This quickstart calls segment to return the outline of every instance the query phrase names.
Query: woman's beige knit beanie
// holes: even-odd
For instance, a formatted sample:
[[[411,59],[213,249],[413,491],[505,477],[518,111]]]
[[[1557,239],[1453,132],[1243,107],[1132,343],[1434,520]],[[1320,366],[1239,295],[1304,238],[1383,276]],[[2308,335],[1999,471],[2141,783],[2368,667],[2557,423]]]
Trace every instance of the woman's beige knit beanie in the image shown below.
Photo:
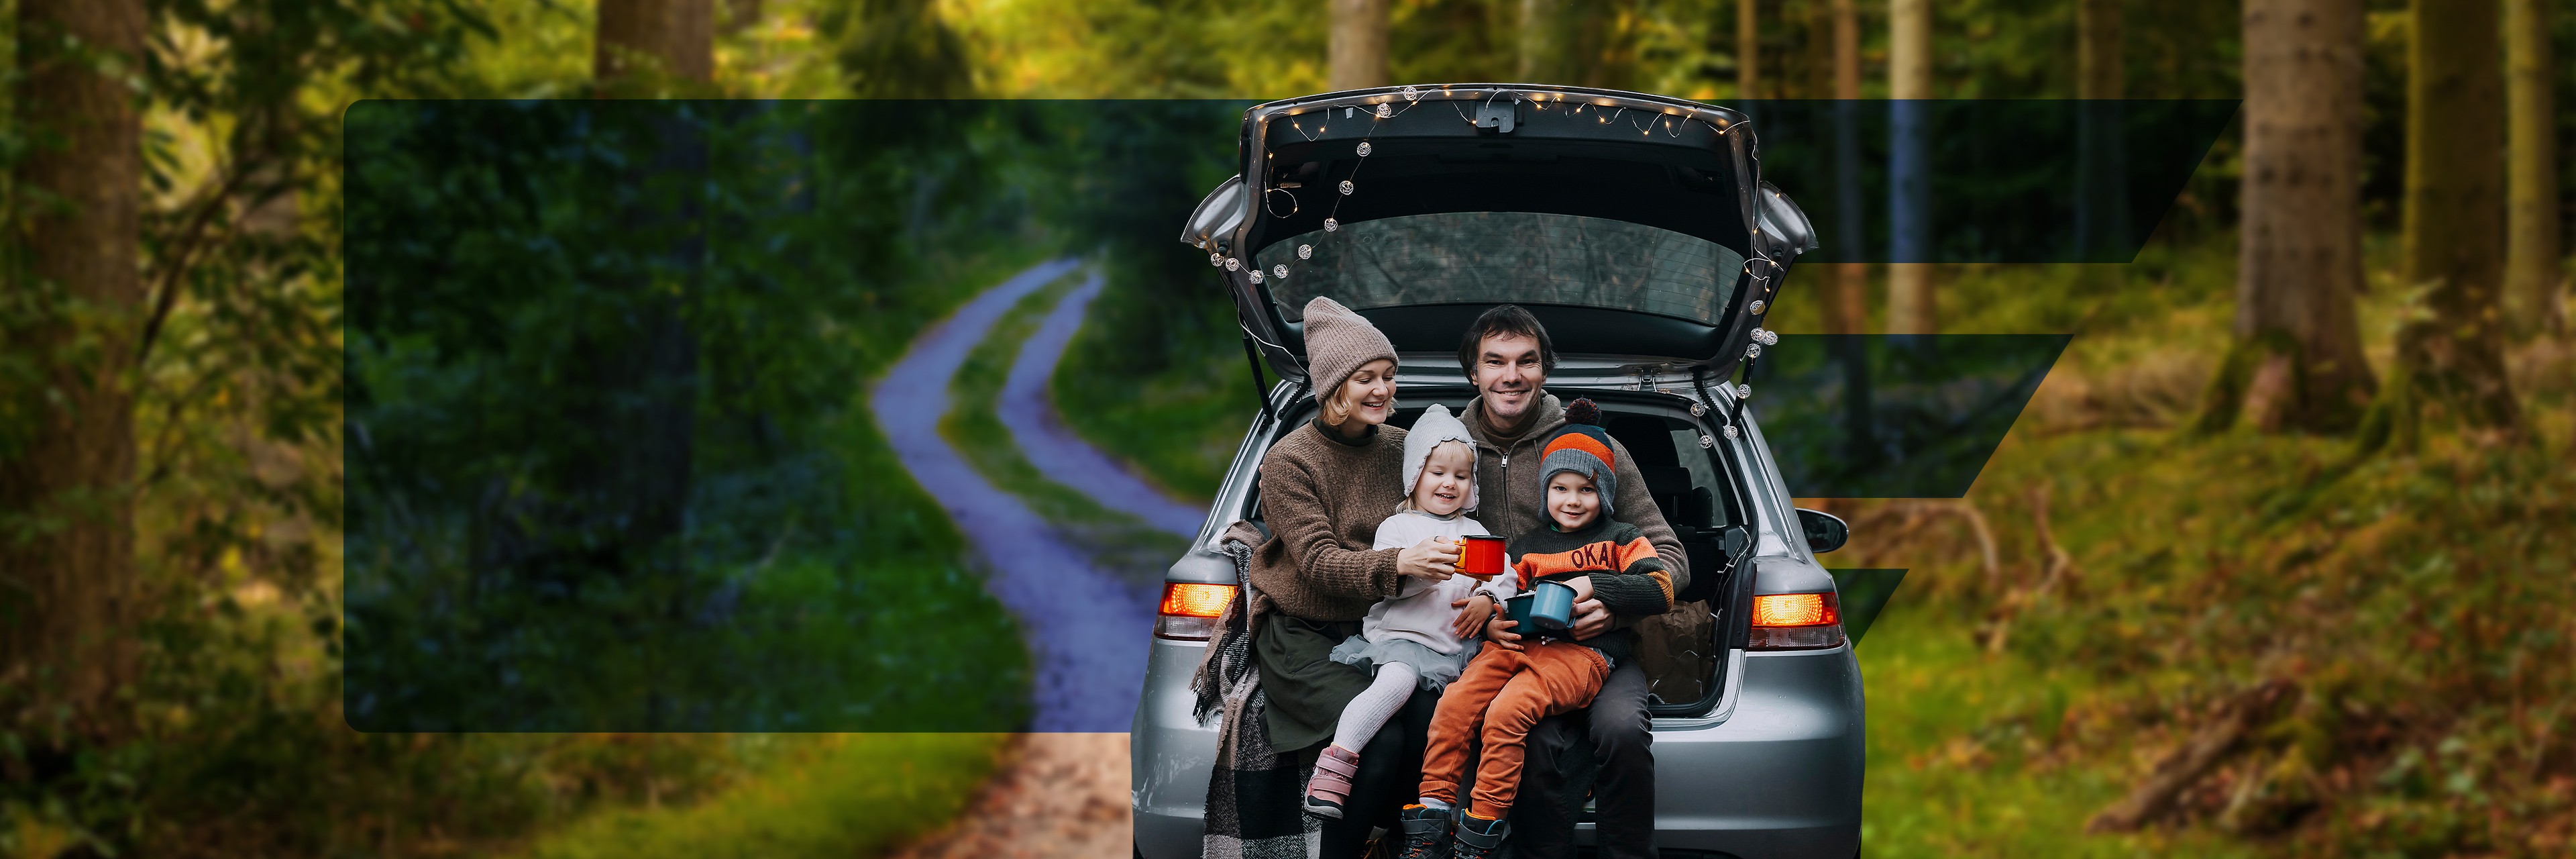
[[[1323,396],[1342,384],[1363,365],[1378,359],[1395,360],[1397,356],[1390,341],[1368,320],[1328,297],[1317,296],[1304,307],[1303,330],[1310,378],[1318,395]]]

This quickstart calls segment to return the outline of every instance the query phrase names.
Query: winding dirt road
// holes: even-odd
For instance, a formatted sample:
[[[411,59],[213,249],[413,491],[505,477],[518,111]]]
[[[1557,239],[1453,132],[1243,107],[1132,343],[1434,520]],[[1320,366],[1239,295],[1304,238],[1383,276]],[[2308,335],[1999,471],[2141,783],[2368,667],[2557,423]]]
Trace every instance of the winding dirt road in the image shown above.
[[[934,497],[975,547],[991,570],[986,587],[1019,618],[1038,662],[1033,731],[1016,739],[1004,765],[964,816],[899,853],[897,859],[987,859],[991,857],[1120,857],[1132,853],[1126,730],[1139,695],[1155,592],[1100,567],[1028,506],[975,471],[937,430],[950,407],[949,385],[969,354],[1015,304],[1074,269],[1073,260],[1055,260],[1035,266],[984,292],[922,335],[871,393],[870,408],[907,471]],[[1024,455],[1045,478],[1077,490],[1101,506],[1186,538],[1197,536],[1205,511],[1168,497],[1074,434],[1057,415],[1047,394],[1048,383],[1103,282],[1094,271],[1056,305],[1018,352],[997,403],[997,414]]]
[[[1148,645],[1153,595],[1099,568],[1018,498],[994,485],[964,459],[937,430],[950,405],[949,384],[970,353],[1014,304],[1075,268],[1075,261],[1061,258],[1035,266],[980,294],[947,319],[927,329],[871,392],[870,408],[906,470],[932,495],[986,562],[988,590],[1018,618],[1037,663],[1032,732],[1126,732],[1139,694]]]
[[[1123,513],[1186,539],[1196,538],[1207,511],[1204,507],[1174,500],[1072,432],[1059,417],[1048,394],[1048,383],[1091,304],[1103,289],[1103,277],[1095,269],[1081,285],[1063,297],[1023,345],[1008,374],[996,411],[1024,454],[1048,480],[1080,491],[1101,507]]]

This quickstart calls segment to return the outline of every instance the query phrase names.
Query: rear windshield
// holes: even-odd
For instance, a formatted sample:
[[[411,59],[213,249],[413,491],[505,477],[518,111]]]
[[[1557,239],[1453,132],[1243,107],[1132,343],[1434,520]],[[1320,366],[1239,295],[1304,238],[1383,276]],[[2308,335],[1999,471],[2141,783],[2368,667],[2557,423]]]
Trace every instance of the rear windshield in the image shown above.
[[[1730,248],[1689,235],[1618,220],[1542,213],[1458,212],[1375,219],[1295,236],[1262,249],[1255,257],[1266,274],[1285,264],[1290,275],[1267,284],[1285,319],[1301,323],[1303,306],[1315,296],[1328,296],[1354,309],[1416,305],[1502,303],[1573,305],[1651,313],[1715,326],[1730,303],[1744,259]],[[1300,246],[1310,247],[1310,258],[1300,259]]]

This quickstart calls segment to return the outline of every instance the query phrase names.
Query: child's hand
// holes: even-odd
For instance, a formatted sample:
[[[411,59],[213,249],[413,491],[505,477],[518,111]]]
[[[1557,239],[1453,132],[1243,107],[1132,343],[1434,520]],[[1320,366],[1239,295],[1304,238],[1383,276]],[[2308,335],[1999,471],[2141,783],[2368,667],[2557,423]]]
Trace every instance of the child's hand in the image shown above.
[[[1593,587],[1588,575],[1574,577],[1563,582],[1574,590],[1574,601],[1579,602],[1593,598]]]
[[[1525,649],[1519,642],[1522,636],[1509,630],[1517,626],[1517,621],[1510,620],[1506,615],[1495,615],[1485,623],[1484,634],[1488,641],[1508,650],[1519,651]]]
[[[1433,581],[1444,581],[1454,575],[1459,557],[1459,547],[1445,538],[1436,536],[1425,538],[1414,546],[1400,550],[1398,557],[1398,574]]]
[[[1453,634],[1462,639],[1475,635],[1493,613],[1494,601],[1490,595],[1479,593],[1453,602],[1451,607],[1461,609],[1453,625]]]

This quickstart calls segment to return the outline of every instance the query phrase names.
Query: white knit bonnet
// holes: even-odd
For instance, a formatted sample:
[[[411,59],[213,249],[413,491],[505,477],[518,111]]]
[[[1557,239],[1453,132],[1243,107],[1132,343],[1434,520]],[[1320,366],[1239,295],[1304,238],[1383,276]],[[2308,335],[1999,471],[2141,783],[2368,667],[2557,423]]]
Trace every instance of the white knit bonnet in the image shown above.
[[[1412,496],[1430,452],[1441,443],[1451,441],[1464,443],[1470,453],[1470,492],[1462,510],[1478,509],[1479,490],[1473,478],[1478,457],[1474,439],[1462,422],[1441,405],[1432,404],[1417,420],[1406,434],[1403,452],[1402,488],[1408,501]]]

